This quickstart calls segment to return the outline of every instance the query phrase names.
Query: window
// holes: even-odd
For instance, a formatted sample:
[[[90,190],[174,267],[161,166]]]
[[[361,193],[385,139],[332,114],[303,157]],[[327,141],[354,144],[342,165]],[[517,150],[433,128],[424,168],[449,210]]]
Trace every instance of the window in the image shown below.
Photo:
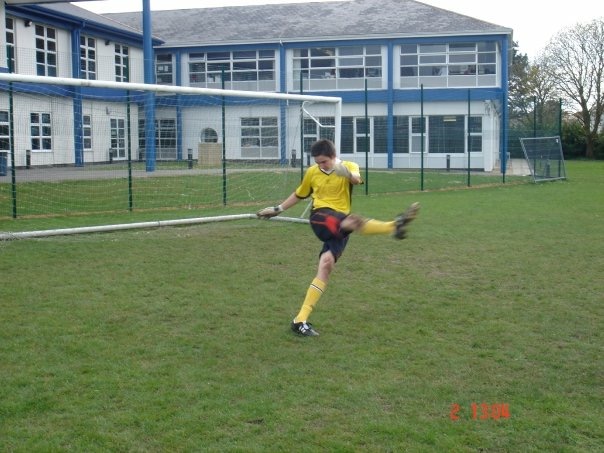
[[[52,136],[51,115],[48,113],[30,113],[30,125],[31,145],[32,151],[52,151]]]
[[[364,117],[342,117],[341,126],[341,148],[340,152],[343,154],[351,154],[356,152],[363,153],[367,150],[367,145],[369,146],[368,151],[371,152],[371,142],[372,138],[371,129],[372,118],[368,118],[368,122]]]
[[[80,73],[82,78],[90,80],[96,80],[96,39],[82,35],[80,38]]]
[[[176,119],[172,118],[167,118],[163,119],[155,119],[155,147],[157,159],[166,160],[173,160],[177,158],[177,148]],[[138,124],[138,135],[139,159],[142,159],[144,151],[146,147],[146,130],[145,119],[139,119]]]
[[[214,129],[210,128],[206,128],[201,131],[200,141],[203,143],[217,143],[218,141],[218,135],[216,131]]]
[[[382,79],[382,64],[381,47],[377,45],[365,46],[322,47],[318,48],[298,49],[294,51],[293,61],[294,71],[294,80],[299,82],[301,78],[308,80],[334,79],[338,81],[345,87],[343,81],[350,79]]]
[[[156,56],[156,76],[157,84],[173,84],[173,71],[172,54],[161,54]]]
[[[275,158],[278,157],[278,145],[279,141],[277,117],[246,117],[241,119],[241,149],[242,157],[271,157]]]
[[[38,76],[57,76],[57,51],[56,30],[53,28],[40,25],[35,25],[35,32],[36,64],[36,71]]]
[[[115,54],[115,81],[120,82],[129,82],[129,47],[119,44],[114,44]]]
[[[172,152],[176,151],[176,119],[160,119],[156,121],[156,146],[158,150]],[[160,153],[163,154],[169,154],[167,153]]]
[[[460,43],[438,44],[404,44],[400,46],[400,83],[402,88],[416,88],[423,84],[428,87],[494,86],[497,82],[496,77],[480,77],[486,75],[495,75],[497,66],[497,47],[495,42],[464,42]]]
[[[422,132],[424,136],[424,140],[428,139],[425,134],[425,127],[426,123],[425,118],[419,117],[411,117],[411,152],[418,153],[422,151]],[[428,150],[424,147],[424,151]]]
[[[9,72],[16,72],[15,61],[15,40],[14,19],[6,16],[5,22],[6,34],[7,56],[7,60]]]
[[[221,84],[224,75],[224,82],[248,82],[275,81],[275,54],[273,50],[249,50],[247,51],[221,52],[195,52],[189,54],[189,84],[196,86],[205,86],[209,83]]]
[[[126,158],[126,124],[124,118],[110,118],[110,139],[111,157],[118,159],[122,159]]]
[[[464,115],[446,115],[444,116],[431,116],[428,118],[429,136],[429,145],[428,152],[431,153],[453,154],[458,153],[464,153],[465,149]]]
[[[488,74],[496,74],[496,60],[497,62],[496,46],[494,42],[486,42],[484,43],[478,43],[478,69],[477,71],[479,75]]]
[[[394,119],[394,153],[409,153],[409,116],[396,116],[392,119]]]
[[[328,139],[334,142],[335,138],[335,117],[317,117],[318,122],[310,118],[304,118],[303,125],[303,152],[309,153],[311,145],[316,141],[320,139]]]
[[[9,120],[9,116],[8,111],[0,111],[0,151],[10,151],[10,137]]]
[[[91,115],[83,115],[82,120],[83,149],[86,151],[92,151],[92,132]]]
[[[371,118],[366,118],[355,118],[355,138],[356,152],[360,152],[362,153],[371,151]]]
[[[373,117],[374,143],[374,153],[387,153],[387,139],[388,135],[387,124],[387,117],[383,116]]]
[[[471,116],[469,119],[469,124],[468,128],[470,137],[469,138],[469,152],[482,152],[482,117],[478,116]]]

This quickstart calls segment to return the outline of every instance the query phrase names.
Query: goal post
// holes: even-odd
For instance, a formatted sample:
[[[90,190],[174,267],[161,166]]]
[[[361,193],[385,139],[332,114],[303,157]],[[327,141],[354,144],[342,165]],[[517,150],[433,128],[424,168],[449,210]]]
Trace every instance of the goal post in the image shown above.
[[[552,136],[550,137],[534,137],[520,138],[521,145],[532,176],[534,181],[537,182],[553,180],[566,179],[566,174],[564,158],[560,136]]]
[[[2,73],[0,77],[0,141],[4,147],[10,174],[0,179],[0,216],[46,216],[141,210],[258,205],[278,201],[291,192],[300,179],[300,170],[307,166],[306,152],[310,143],[319,138],[330,137],[339,149],[342,106],[340,97],[237,90],[230,90],[10,74]]]

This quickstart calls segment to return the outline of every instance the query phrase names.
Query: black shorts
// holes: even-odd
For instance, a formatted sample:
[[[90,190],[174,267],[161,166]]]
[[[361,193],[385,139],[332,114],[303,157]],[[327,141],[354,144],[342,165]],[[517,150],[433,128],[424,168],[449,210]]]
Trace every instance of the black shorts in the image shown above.
[[[314,233],[323,243],[323,247],[320,254],[331,251],[336,260],[341,256],[345,248],[349,238],[349,232],[342,230],[340,226],[342,221],[348,216],[343,213],[326,208],[321,208],[312,211],[310,218],[310,224]]]

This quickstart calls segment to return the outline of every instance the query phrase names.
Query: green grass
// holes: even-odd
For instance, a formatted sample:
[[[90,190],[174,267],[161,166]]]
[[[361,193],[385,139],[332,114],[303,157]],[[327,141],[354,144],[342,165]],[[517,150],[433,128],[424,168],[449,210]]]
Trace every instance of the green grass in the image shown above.
[[[0,378],[0,451],[173,451],[246,452],[250,451],[593,452],[604,449],[602,406],[604,257],[602,236],[604,163],[568,162],[569,181],[373,196],[355,195],[355,212],[386,219],[417,199],[423,208],[407,240],[400,242],[381,237],[354,235],[311,319],[322,336],[308,339],[295,337],[288,327],[315,272],[319,244],[306,225],[251,221],[6,242],[0,243]],[[471,403],[509,404],[510,418],[473,420]],[[458,421],[449,418],[453,404],[459,404]]]
[[[137,172],[129,182],[126,166],[122,164],[89,167],[82,169],[49,169],[44,180],[20,180],[16,183],[14,198],[10,178],[5,177],[0,185],[0,228],[3,221],[12,220],[16,204],[16,219],[47,218],[71,216],[114,215],[119,213],[123,216],[132,212],[196,209],[214,207],[274,202],[285,198],[300,181],[300,170],[281,167],[260,169],[229,167],[224,180],[221,169],[204,170],[192,173],[188,170],[163,163],[157,170],[183,170],[177,175],[156,175],[142,172],[141,164],[137,163]],[[400,171],[373,171],[366,175],[367,186],[358,188],[357,193],[375,194],[421,190],[420,172]],[[463,172],[425,171],[423,181],[423,188],[427,190],[468,187],[468,175]],[[471,173],[470,184],[475,186],[503,184],[501,175],[486,173]],[[508,183],[527,181],[527,178],[508,177]],[[73,180],[59,179],[77,174],[81,179]],[[27,170],[19,170],[25,179],[29,174]]]

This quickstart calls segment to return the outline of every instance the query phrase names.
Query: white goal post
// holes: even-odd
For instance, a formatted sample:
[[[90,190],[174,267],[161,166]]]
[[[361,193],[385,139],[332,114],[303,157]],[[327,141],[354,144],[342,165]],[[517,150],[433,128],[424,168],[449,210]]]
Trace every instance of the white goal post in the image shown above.
[[[331,138],[339,150],[342,106],[340,97],[288,93],[229,90],[0,73],[0,130],[7,136],[2,138],[5,175],[0,181],[0,210],[0,217],[27,217],[50,218],[54,216],[120,212],[124,210],[183,209],[229,206],[249,206],[251,210],[280,200],[294,189],[309,161],[309,146],[316,138]],[[149,168],[150,161],[158,166]]]
[[[340,138],[342,103],[341,97],[309,95],[286,93],[217,89],[164,85],[107,81],[28,75],[9,73],[0,73],[0,82],[34,84],[69,87],[74,88],[101,88],[133,92],[153,93],[160,95],[178,95],[199,96],[210,98],[220,98],[225,97],[251,101],[249,103],[256,103],[261,100],[271,101],[297,102],[304,115],[310,115],[310,118],[315,119],[313,115],[320,115],[316,113],[312,114],[307,106],[315,104],[333,105],[333,140],[338,150],[340,145]],[[3,87],[4,92],[8,90]]]

